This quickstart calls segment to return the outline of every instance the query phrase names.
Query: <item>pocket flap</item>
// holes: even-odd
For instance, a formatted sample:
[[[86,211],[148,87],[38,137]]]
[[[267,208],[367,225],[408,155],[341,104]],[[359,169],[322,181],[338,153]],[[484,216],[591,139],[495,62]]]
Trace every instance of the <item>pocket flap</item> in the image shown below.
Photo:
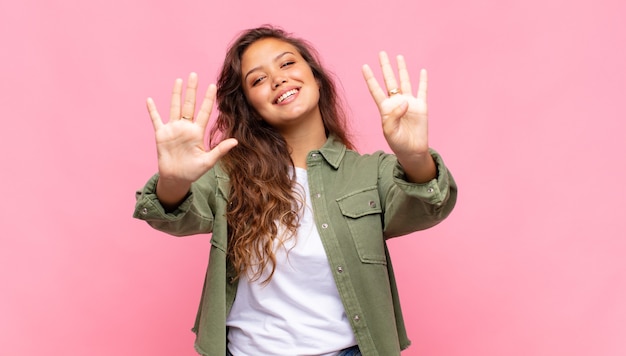
[[[352,218],[358,218],[366,215],[382,213],[382,210],[377,188],[373,186],[356,191],[337,199],[341,211],[344,216]]]

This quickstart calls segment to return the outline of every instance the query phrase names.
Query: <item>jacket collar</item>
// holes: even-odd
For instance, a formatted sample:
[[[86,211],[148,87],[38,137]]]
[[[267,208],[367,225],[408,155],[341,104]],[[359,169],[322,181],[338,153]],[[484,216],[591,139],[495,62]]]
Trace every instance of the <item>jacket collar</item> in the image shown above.
[[[338,169],[339,166],[346,152],[346,147],[336,136],[331,134],[328,138],[326,142],[319,150],[319,151],[324,158],[334,169]]]
[[[318,151],[327,162],[330,165],[337,170],[342,160],[345,155],[347,148],[335,135],[331,134],[327,139],[325,143]],[[215,171],[216,177],[220,180],[228,181],[229,179],[228,175],[218,162],[215,166]]]

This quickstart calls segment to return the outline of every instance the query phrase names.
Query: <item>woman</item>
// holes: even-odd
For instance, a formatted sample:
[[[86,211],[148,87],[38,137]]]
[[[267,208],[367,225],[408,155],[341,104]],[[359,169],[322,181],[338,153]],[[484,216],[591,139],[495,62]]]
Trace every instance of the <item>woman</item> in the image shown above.
[[[195,108],[198,77],[191,73],[183,100],[181,79],[174,83],[169,122],[164,124],[151,98],[146,102],[155,131],[158,155],[158,172],[139,193],[134,216],[147,221],[154,228],[178,236],[212,232],[209,265],[195,325],[197,351],[204,355],[398,355],[408,344],[391,264],[385,240],[436,225],[450,214],[456,200],[456,184],[438,154],[428,147],[425,71],[421,71],[419,89],[414,97],[404,59],[398,56],[399,85],[385,52],[379,54],[387,93],[382,90],[368,65],[363,67],[364,78],[380,112],[385,137],[394,154],[360,155],[354,151],[345,128],[345,119],[332,79],[320,63],[315,52],[306,42],[276,28],[268,26],[244,31],[229,48],[216,86],[210,85],[196,115]],[[204,134],[215,99],[220,113],[211,131],[211,150],[205,150]]]

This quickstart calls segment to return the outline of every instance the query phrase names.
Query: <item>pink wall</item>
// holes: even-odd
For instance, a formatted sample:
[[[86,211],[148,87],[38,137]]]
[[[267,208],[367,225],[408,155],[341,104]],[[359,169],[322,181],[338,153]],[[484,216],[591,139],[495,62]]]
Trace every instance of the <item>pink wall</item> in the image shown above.
[[[429,231],[393,241],[391,246],[413,345],[403,356],[532,355],[626,355],[626,210],[625,119],[626,69],[626,2],[621,0],[579,1],[550,0],[414,1],[315,1],[308,4],[279,1],[165,1],[131,0],[61,1],[19,0],[0,4],[1,67],[0,96],[2,103],[0,211],[0,355],[193,355],[191,327],[201,288],[209,243],[207,237],[170,238],[131,218],[135,190],[157,169],[152,131],[143,101],[150,95],[164,108],[174,78],[196,70],[205,85],[214,79],[226,45],[238,30],[271,21],[312,41],[343,83],[360,149],[365,153],[385,146],[374,105],[360,76],[361,63],[376,64],[378,49],[405,55],[415,75],[420,67],[429,68],[432,145],[442,153],[461,187],[457,208],[447,222]]]

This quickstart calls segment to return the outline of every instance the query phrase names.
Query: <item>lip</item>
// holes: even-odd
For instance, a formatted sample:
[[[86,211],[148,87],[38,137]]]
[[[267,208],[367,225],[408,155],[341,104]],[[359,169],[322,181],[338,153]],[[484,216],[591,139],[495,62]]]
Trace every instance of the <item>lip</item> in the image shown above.
[[[274,98],[272,103],[276,105],[284,103],[285,101],[278,103],[278,99],[285,93],[295,89],[298,92],[295,94],[291,96],[294,97],[298,95],[301,88],[296,86],[291,86],[293,87],[289,87],[285,88],[279,92],[278,93]]]

